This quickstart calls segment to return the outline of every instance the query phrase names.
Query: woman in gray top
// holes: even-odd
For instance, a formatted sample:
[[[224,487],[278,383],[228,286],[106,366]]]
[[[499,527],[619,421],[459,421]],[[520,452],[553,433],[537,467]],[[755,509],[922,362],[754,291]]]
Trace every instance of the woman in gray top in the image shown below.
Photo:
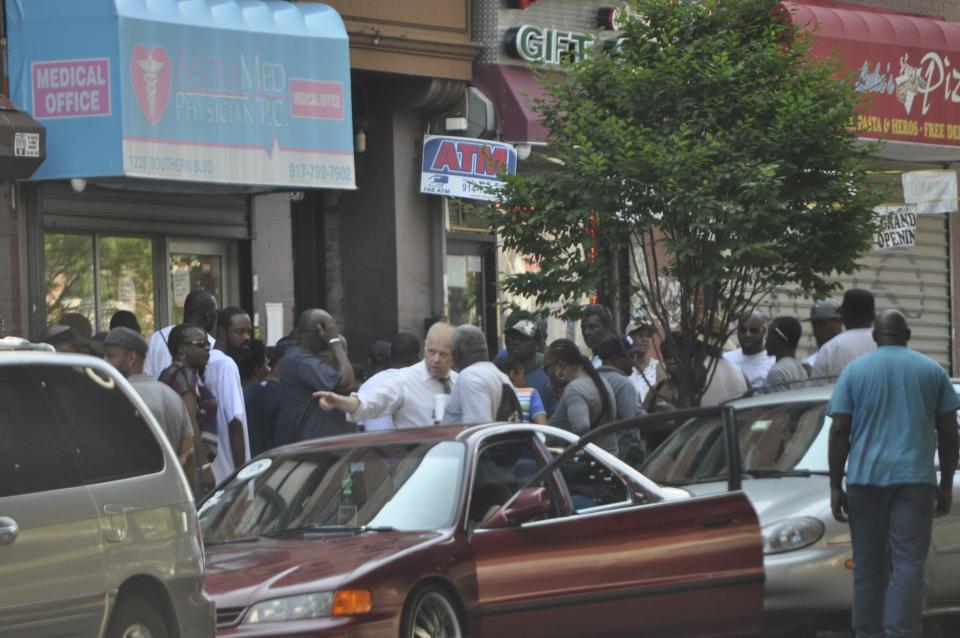
[[[582,435],[617,418],[616,407],[611,388],[599,375],[589,359],[584,357],[575,343],[567,339],[559,339],[551,342],[544,355],[544,367],[554,387],[561,392],[559,401],[548,422],[551,425]],[[615,434],[596,440],[597,445],[615,455],[619,453]]]

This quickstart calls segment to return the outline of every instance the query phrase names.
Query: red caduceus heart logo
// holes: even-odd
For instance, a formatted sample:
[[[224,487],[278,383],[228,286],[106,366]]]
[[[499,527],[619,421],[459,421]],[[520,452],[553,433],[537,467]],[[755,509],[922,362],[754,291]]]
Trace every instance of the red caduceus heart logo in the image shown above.
[[[169,100],[171,89],[171,67],[169,57],[165,48],[161,46],[155,46],[150,50],[145,44],[139,44],[134,47],[131,57],[131,79],[137,102],[146,119],[151,125],[155,125],[163,116]]]

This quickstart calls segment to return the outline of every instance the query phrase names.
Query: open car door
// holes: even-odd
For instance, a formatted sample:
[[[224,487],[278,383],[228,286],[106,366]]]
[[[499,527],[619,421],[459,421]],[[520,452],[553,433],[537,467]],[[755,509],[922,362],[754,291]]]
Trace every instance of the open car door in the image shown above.
[[[759,632],[764,582],[761,533],[755,512],[740,488],[740,461],[731,407],[713,407],[649,415],[600,427],[562,450],[552,447],[545,433],[532,437],[547,461],[501,508],[472,533],[470,541],[476,564],[478,603],[475,620],[483,636],[640,636],[661,637],[747,635]],[[601,437],[628,436],[634,430],[674,428],[692,418],[717,419],[723,437],[729,490],[694,498],[679,490],[642,490],[645,479],[629,467],[589,443]]]

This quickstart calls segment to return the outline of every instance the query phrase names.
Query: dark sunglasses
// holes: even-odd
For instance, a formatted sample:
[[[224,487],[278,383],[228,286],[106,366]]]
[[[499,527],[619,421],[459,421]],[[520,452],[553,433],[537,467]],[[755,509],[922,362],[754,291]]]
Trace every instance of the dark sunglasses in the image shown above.
[[[763,327],[752,326],[741,325],[736,329],[740,333],[759,334],[765,331]]]
[[[194,340],[192,341],[184,341],[185,345],[187,345],[202,348],[209,348],[209,340]]]

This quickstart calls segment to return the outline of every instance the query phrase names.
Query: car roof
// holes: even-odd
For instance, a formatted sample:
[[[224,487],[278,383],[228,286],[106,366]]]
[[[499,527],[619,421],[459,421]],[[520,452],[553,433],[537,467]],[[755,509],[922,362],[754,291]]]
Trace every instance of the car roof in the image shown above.
[[[26,348],[0,348],[0,365],[15,365],[33,364],[54,365],[72,367],[89,367],[101,371],[115,379],[122,377],[113,367],[101,358],[88,355],[65,353],[58,353],[49,346],[45,348],[30,347]],[[34,346],[46,345],[48,344],[30,344]]]
[[[385,431],[363,432],[306,440],[277,447],[263,453],[269,457],[277,453],[286,453],[314,449],[350,447],[362,445],[441,441],[466,441],[472,439],[478,434],[500,430],[508,432],[510,428],[526,427],[532,424],[496,422],[479,425],[437,425],[403,428]]]
[[[0,339],[0,353],[33,351],[49,353],[54,353],[55,349],[52,345],[45,343],[35,343],[23,338],[9,336],[4,338]]]
[[[772,392],[761,393],[738,398],[729,399],[723,403],[738,409],[742,409],[793,402],[824,401],[829,400],[834,388],[834,383],[829,384]]]

